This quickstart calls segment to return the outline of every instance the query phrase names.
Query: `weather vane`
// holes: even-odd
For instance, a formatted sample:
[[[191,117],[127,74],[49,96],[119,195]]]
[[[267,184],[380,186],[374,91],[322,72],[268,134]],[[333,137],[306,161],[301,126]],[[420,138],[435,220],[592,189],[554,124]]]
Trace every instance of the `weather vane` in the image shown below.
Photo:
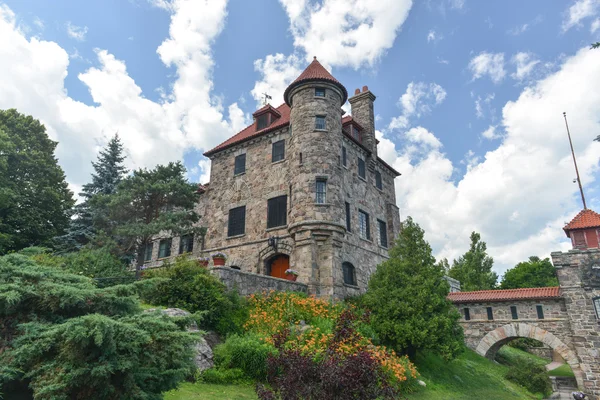
[[[568,125],[567,120],[566,112],[563,112],[563,114],[565,121],[566,128],[569,140],[571,150],[575,169],[576,173],[576,179],[573,181],[577,181],[577,182],[579,186],[581,196],[584,210],[587,209],[582,184],[581,182],[575,155],[573,147],[570,133]]]
[[[272,98],[269,94],[265,93],[263,93],[264,99],[263,104],[265,105],[269,104],[269,100],[272,100]]]

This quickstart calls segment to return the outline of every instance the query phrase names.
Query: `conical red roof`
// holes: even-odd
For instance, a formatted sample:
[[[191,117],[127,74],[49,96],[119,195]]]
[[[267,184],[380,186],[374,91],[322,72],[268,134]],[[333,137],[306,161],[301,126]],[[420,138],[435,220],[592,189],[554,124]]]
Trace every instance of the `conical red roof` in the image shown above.
[[[284,99],[287,105],[291,106],[289,95],[292,89],[302,83],[313,81],[324,81],[332,83],[338,86],[342,90],[343,96],[342,105],[346,102],[348,95],[347,91],[344,86],[323,67],[316,58],[315,56],[313,60],[309,65],[286,89],[284,93]]]
[[[592,210],[588,209],[585,209],[580,212],[563,228],[568,235],[568,231],[579,229],[583,229],[590,228],[600,227],[600,215]]]

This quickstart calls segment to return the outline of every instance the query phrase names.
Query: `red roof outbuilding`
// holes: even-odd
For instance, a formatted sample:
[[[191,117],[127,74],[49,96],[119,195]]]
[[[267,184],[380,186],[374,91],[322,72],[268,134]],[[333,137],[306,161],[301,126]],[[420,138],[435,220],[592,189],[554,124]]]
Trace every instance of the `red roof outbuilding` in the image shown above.
[[[499,302],[521,300],[532,300],[553,299],[560,298],[559,286],[554,287],[530,288],[516,289],[494,290],[490,290],[466,292],[459,292],[449,293],[447,298],[454,303],[494,302]]]
[[[596,228],[600,228],[600,215],[592,210],[588,209],[584,209],[577,214],[563,229],[569,238],[569,231],[574,230],[581,229]]]

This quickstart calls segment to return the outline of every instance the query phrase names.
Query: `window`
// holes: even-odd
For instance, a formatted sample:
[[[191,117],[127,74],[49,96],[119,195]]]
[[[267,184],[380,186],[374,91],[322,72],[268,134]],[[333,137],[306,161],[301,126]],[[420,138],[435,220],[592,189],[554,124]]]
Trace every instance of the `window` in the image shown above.
[[[232,269],[236,270],[240,270],[242,269],[238,266],[235,266],[233,265],[229,267]]]
[[[315,97],[325,97],[325,88],[315,88]]]
[[[301,151],[299,154],[299,164],[302,165],[303,163],[303,156]]]
[[[353,138],[359,142],[362,142],[360,132],[354,125],[351,125],[351,133]]]
[[[316,116],[315,119],[315,129],[318,130],[325,130],[326,128],[326,123],[325,116]]]
[[[347,151],[345,147],[346,146],[342,146],[342,164],[345,168],[347,165]]]
[[[370,239],[369,214],[361,210],[359,210],[359,231],[360,237],[366,239]]]
[[[380,171],[375,171],[375,183],[376,187],[380,190],[382,190],[382,177]]]
[[[575,231],[571,233],[573,236],[573,244],[574,248],[579,249],[584,249],[587,247],[584,232],[582,231]]]
[[[377,220],[378,224],[380,241],[380,245],[383,247],[387,248],[388,245],[387,240],[387,226],[386,222],[379,220]]]
[[[274,142],[272,145],[272,162],[276,162],[279,161],[284,160],[285,156],[285,140],[279,140],[281,141]]]
[[[360,178],[365,179],[366,179],[366,174],[365,161],[361,158],[359,156],[358,161],[358,174]]]
[[[187,253],[191,253],[193,249],[194,239],[193,235],[185,235],[180,237],[179,252],[179,254]]]
[[[267,127],[268,125],[268,119],[269,115],[267,114],[262,114],[264,115],[260,115],[257,119],[257,131],[259,131]]]
[[[343,279],[344,283],[349,285],[353,285],[356,286],[356,281],[355,270],[354,266],[350,263],[345,261],[342,265]]]
[[[594,305],[597,319],[599,319],[600,321],[600,297],[596,297],[592,300]]]
[[[346,228],[348,232],[351,232],[351,216],[350,203],[346,202],[345,201],[346,220]]]
[[[287,223],[287,196],[285,195],[269,199],[268,203],[267,228],[271,228],[281,226],[285,226]]]
[[[517,307],[516,306],[512,306],[510,307],[512,318],[513,319],[518,319]]]
[[[469,308],[465,308],[463,309],[464,313],[464,319],[468,321],[469,320],[471,319],[470,315],[470,311]]]
[[[234,208],[229,210],[228,231],[228,237],[234,236],[241,235],[245,233],[245,223],[246,209],[245,205],[240,207]]]
[[[164,239],[160,241],[159,246],[159,253],[158,258],[165,258],[170,256],[171,254],[171,250],[172,240],[170,239]]]
[[[144,261],[151,261],[152,257],[153,249],[153,243],[150,243],[146,244],[144,255]]]
[[[326,179],[322,178],[317,178],[316,183],[316,195],[315,202],[318,204],[325,204],[326,202]]]
[[[493,311],[492,307],[487,307],[487,318],[488,320],[492,320],[494,319],[493,315]]]
[[[235,157],[234,175],[236,175],[244,173],[246,169],[246,154],[242,154]]]
[[[536,307],[538,319],[544,319],[543,305],[537,305]]]

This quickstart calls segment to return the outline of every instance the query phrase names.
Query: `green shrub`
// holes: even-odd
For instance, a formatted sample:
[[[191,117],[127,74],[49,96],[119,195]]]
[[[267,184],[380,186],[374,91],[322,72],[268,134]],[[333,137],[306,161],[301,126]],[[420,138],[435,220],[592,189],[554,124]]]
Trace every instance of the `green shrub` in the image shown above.
[[[229,336],[225,342],[215,347],[214,352],[214,357],[216,366],[221,369],[225,369],[238,368],[242,370],[245,376],[254,380],[265,380],[267,373],[267,358],[277,353],[274,346],[264,341],[261,341],[259,337],[253,334],[247,334],[243,336],[235,335]]]
[[[251,383],[246,376],[244,372],[238,368],[228,369],[214,368],[206,370],[201,373],[198,380],[205,383],[225,385],[228,384],[247,384]]]
[[[234,292],[227,292],[225,285],[209,273],[207,269],[198,265],[194,260],[190,260],[183,256],[179,256],[173,264],[168,264],[163,268],[153,270],[145,272],[145,278],[162,278],[156,280],[156,284],[149,286],[148,290],[142,291],[141,295],[144,301],[150,304],[171,307],[181,308],[193,313],[198,312],[207,312],[201,324],[203,328],[216,330],[220,334],[238,333],[242,331],[242,326],[247,318],[248,310],[244,299]]]
[[[552,386],[546,371],[545,367],[536,364],[528,360],[521,360],[523,361],[511,367],[505,376],[509,380],[514,382],[526,388],[533,393],[540,393],[545,396],[548,396],[552,391]]]

